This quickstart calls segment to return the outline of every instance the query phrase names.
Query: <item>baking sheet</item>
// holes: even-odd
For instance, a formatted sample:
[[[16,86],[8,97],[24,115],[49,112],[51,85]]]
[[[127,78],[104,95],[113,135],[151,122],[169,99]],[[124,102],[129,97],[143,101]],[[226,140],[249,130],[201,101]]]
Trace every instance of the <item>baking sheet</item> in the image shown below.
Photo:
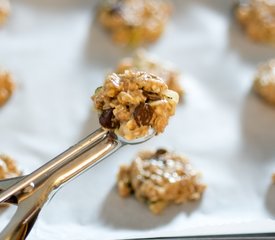
[[[273,57],[275,52],[273,48],[252,43],[245,37],[233,21],[230,11],[234,5],[234,1],[203,0],[189,1],[174,0],[174,14],[161,40],[148,48],[149,52],[175,64],[183,74],[182,83],[187,93],[185,105],[178,107],[176,115],[171,121],[165,133],[141,145],[125,147],[91,170],[85,173],[61,189],[44,209],[28,239],[107,239],[150,236],[212,234],[250,232],[272,232],[275,228],[275,188],[271,184],[271,174],[275,169],[275,109],[266,105],[250,91],[253,75],[258,64]],[[28,173],[40,166],[97,128],[98,124],[89,99],[95,88],[101,84],[106,73],[111,70],[120,58],[131,55],[131,50],[115,46],[94,20],[96,1],[80,0],[39,0],[13,0],[12,5],[12,14],[7,25],[0,30],[0,66],[11,71],[14,75],[18,86],[13,98],[0,112],[0,140],[1,150],[15,158],[23,171]],[[209,185],[201,201],[167,208],[160,217],[152,215],[145,206],[139,203],[133,198],[121,199],[115,191],[115,176],[120,164],[129,162],[138,150],[158,147],[166,147],[186,155],[194,166],[203,172],[203,182]],[[14,211],[11,207],[0,214],[0,227],[4,225]]]

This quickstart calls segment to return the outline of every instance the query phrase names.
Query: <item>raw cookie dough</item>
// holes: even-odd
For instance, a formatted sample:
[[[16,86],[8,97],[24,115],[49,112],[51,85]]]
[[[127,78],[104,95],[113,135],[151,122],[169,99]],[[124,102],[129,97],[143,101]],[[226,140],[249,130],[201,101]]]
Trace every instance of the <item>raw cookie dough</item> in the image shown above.
[[[8,178],[17,177],[22,174],[21,173],[18,169],[14,160],[8,156],[3,154],[0,154],[0,180],[2,180]],[[6,207],[10,204],[4,203],[0,203],[0,208]]]
[[[99,20],[102,25],[111,33],[113,41],[125,45],[132,45],[136,46],[145,43],[151,43],[156,41],[160,37],[164,30],[169,17],[171,13],[171,6],[167,2],[160,0],[106,0],[102,5],[99,10]]]
[[[170,117],[174,115],[176,106],[179,98],[177,93],[169,89],[162,79],[154,75],[143,72],[130,70],[126,70],[123,74],[119,74],[113,73],[108,75],[105,80],[103,87],[98,88],[92,98],[93,99],[95,108],[100,113],[99,121],[102,127],[114,130],[116,134],[128,140],[132,140],[146,136],[150,131],[153,128],[156,134],[163,132],[167,124]]]
[[[168,204],[173,203],[180,204],[192,200],[196,200],[200,199],[206,187],[206,185],[199,183],[199,173],[194,170],[188,161],[183,157],[174,153],[169,152],[164,149],[159,149],[155,152],[147,151],[140,152],[136,158],[132,162],[130,166],[125,165],[121,166],[117,178],[118,191],[121,197],[127,197],[133,193],[137,199],[147,204],[152,212],[156,214],[160,213]]]
[[[6,20],[10,13],[10,4],[9,0],[0,0],[0,25],[4,24],[6,21]]]
[[[9,100],[12,95],[15,88],[15,85],[12,79],[12,77],[10,73],[6,71],[0,71],[0,107],[1,107]]]
[[[18,169],[14,160],[10,157],[6,155],[2,154],[0,154],[0,180],[8,178],[16,177],[20,175],[20,171]]]
[[[274,59],[260,66],[256,75],[253,88],[263,99],[271,104],[275,105],[275,59]]]
[[[132,57],[122,59],[119,63],[116,70],[117,73],[122,73],[126,70],[130,70],[129,69],[142,71],[154,74],[162,78],[166,83],[169,89],[176,91],[179,95],[181,101],[182,99],[184,94],[184,90],[180,84],[180,79],[179,72],[168,64],[169,63],[163,63],[152,57],[144,50],[143,49],[139,49]]]
[[[248,36],[253,40],[259,42],[266,43],[275,44],[275,1],[269,0],[250,0],[250,3],[243,3],[238,6],[235,13],[237,19],[241,25]]]

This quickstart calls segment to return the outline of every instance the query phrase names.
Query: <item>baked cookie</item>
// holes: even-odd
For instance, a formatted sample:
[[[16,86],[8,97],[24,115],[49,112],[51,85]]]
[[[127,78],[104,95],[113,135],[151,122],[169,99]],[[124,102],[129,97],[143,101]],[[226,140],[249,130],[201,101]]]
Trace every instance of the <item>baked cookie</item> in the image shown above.
[[[139,153],[129,166],[125,165],[121,166],[117,178],[118,193],[123,197],[127,197],[133,193],[138,200],[146,203],[151,211],[156,214],[161,213],[165,207],[171,203],[179,204],[200,199],[206,187],[207,186],[199,182],[199,173],[193,169],[188,160],[181,156],[163,149],[159,149],[156,151],[144,151]]]
[[[6,71],[0,71],[0,107],[1,107],[9,100],[12,95],[15,88],[15,84],[10,73]]]
[[[126,70],[133,70],[142,71],[146,72],[151,73],[160,77],[164,80],[168,87],[170,89],[177,92],[181,102],[182,100],[184,95],[184,91],[180,83],[180,75],[178,71],[169,64],[167,63],[161,62],[155,58],[151,57],[145,50],[141,49],[138,49],[132,57],[125,58],[120,61],[117,67],[116,72],[118,73],[122,73]]]
[[[259,68],[255,78],[254,85],[253,87],[256,93],[269,103],[275,105],[275,59],[273,59],[266,63],[261,65]]]
[[[274,185],[275,183],[275,173],[273,173],[272,176],[272,181]]]
[[[4,24],[5,23],[7,19],[10,14],[10,4],[9,0],[0,0],[0,25]]]
[[[247,35],[253,40],[257,42],[267,43],[271,44],[275,44],[275,2],[270,0],[251,0],[247,3],[243,3],[238,6],[235,13],[237,19],[240,24],[243,28]]]
[[[179,98],[177,93],[169,89],[163,80],[155,75],[137,71],[127,70],[121,74],[112,73],[107,76],[102,87],[98,88],[92,98],[95,108],[100,113],[99,120],[102,127],[114,130],[116,134],[128,140],[132,140],[143,137],[148,135],[151,129],[154,129],[156,134],[163,132],[171,116],[174,115],[176,106],[178,102]]]
[[[171,6],[167,2],[160,0],[107,0],[100,6],[98,15],[99,21],[111,34],[114,42],[124,45],[130,45],[135,46],[140,45],[144,43],[151,43],[156,41],[160,37],[164,30],[167,22],[171,13]]]

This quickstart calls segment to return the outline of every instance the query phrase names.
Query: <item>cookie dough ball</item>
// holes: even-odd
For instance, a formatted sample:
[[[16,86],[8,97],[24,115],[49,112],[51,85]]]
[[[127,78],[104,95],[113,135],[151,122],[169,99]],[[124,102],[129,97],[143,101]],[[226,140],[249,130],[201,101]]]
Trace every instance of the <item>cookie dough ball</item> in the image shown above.
[[[10,14],[10,4],[9,0],[0,0],[0,25],[4,24],[5,23],[7,19]]]
[[[247,35],[253,40],[257,42],[275,44],[275,2],[270,0],[250,0],[250,2],[242,4],[238,6],[235,13],[236,17],[240,24],[243,28]]]
[[[156,151],[148,151],[140,152],[136,158],[132,162],[129,166],[125,165],[121,166],[117,178],[118,193],[123,197],[127,197],[131,194],[134,194],[137,199],[146,203],[151,211],[156,214],[160,213],[168,204],[172,203],[179,204],[200,199],[206,187],[207,186],[199,182],[199,173],[193,169],[188,160],[181,156],[163,149],[159,149]]]
[[[184,91],[180,83],[180,76],[179,72],[168,63],[161,62],[157,59],[150,56],[145,50],[141,49],[140,50],[139,48],[133,56],[133,57],[126,58],[121,60],[118,65],[116,71],[118,73],[122,73],[126,70],[136,70],[151,73],[160,77],[164,80],[168,87],[170,89],[177,92],[181,102],[182,100],[184,95]]]
[[[15,85],[13,81],[12,77],[10,73],[6,71],[0,71],[0,107],[1,107],[9,100],[12,95],[15,88]]]
[[[171,116],[174,115],[176,106],[178,102],[179,98],[177,93],[169,89],[163,80],[155,75],[137,71],[127,70],[121,74],[112,73],[106,77],[103,87],[98,88],[92,98],[93,99],[95,108],[100,113],[99,121],[102,127],[114,130],[116,134],[128,140],[132,140],[143,137],[148,135],[151,129],[153,128],[156,134],[163,132]]]
[[[99,20],[102,25],[111,33],[113,41],[120,44],[125,45],[130,45],[135,46],[140,45],[146,43],[151,43],[156,41],[160,37],[164,30],[169,17],[171,12],[171,6],[167,2],[160,0],[106,0],[102,5],[99,10]]]
[[[18,169],[14,160],[10,157],[6,155],[2,154],[0,154],[0,180],[8,178],[16,177],[20,175],[20,171]]]
[[[271,104],[275,105],[275,59],[274,59],[260,66],[256,75],[254,83],[254,89],[259,96],[260,96],[266,101]]]

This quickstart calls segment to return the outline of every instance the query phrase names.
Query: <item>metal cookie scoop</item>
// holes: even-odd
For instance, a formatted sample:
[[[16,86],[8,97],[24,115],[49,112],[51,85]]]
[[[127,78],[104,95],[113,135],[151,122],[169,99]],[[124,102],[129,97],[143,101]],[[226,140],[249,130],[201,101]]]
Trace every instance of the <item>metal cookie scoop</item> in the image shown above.
[[[155,135],[155,132],[150,133],[147,137],[129,142],[117,137],[114,133],[100,128],[81,141],[47,163],[29,175],[0,181],[0,203],[10,203],[18,206],[17,210],[13,217],[9,223],[0,234],[0,240],[20,240],[25,239],[31,230],[37,218],[40,211],[52,193],[60,188],[64,184],[76,176],[88,169],[94,166],[100,161],[117,150],[121,147],[128,144],[137,144],[146,141]]]

